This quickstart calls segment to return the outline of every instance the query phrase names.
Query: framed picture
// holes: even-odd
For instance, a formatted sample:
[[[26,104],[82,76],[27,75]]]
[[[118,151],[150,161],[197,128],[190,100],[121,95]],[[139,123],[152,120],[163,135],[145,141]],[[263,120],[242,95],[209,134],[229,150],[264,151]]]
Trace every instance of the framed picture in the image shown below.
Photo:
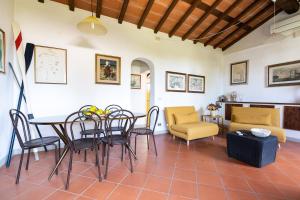
[[[121,82],[121,58],[119,57],[106,55],[96,54],[95,58],[96,62],[95,71],[95,79],[96,83],[105,84],[120,84]]]
[[[233,85],[243,84],[247,84],[248,76],[248,61],[243,61],[239,62],[231,64],[230,77],[230,84]]]
[[[284,86],[299,85],[300,85],[300,60],[296,61],[277,64],[268,66],[268,87]]]
[[[137,74],[131,74],[131,89],[141,89],[141,75]]]
[[[175,92],[186,92],[186,74],[184,73],[173,72],[167,71],[166,74],[166,91]]]
[[[67,50],[65,49],[50,47],[44,46],[40,46],[36,45],[34,50],[35,62],[35,83],[44,84],[67,84]]]
[[[4,31],[0,29],[0,71],[1,73],[5,73],[5,55],[6,51],[5,40],[5,33]]]
[[[197,75],[188,74],[188,92],[193,93],[205,93],[205,76],[201,76]]]

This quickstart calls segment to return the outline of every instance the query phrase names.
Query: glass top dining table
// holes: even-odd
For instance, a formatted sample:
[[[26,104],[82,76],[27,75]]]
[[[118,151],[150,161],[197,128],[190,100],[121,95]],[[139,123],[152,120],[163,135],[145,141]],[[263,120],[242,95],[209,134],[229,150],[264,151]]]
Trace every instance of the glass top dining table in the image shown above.
[[[36,126],[39,125],[48,125],[52,127],[53,129],[64,143],[64,149],[56,165],[49,175],[48,180],[50,180],[54,174],[56,170],[59,166],[67,154],[69,150],[67,143],[67,139],[64,133],[65,133],[64,125],[65,121],[68,116],[69,115],[60,115],[56,116],[53,116],[43,117],[31,119],[30,118],[29,123]],[[142,118],[146,116],[146,114],[142,113],[133,113],[135,119],[137,119]],[[105,119],[105,115],[100,116],[103,120]]]

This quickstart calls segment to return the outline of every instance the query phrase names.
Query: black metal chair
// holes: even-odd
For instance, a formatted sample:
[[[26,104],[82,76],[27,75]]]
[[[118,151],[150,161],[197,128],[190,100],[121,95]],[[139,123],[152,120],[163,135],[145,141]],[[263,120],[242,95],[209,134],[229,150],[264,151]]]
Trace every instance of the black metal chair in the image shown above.
[[[118,105],[114,104],[112,104],[110,105],[105,108],[105,112],[109,114],[112,113],[114,113],[114,115],[117,115],[122,112],[122,107]],[[120,123],[115,123],[118,125],[113,125],[115,126],[111,127],[111,131],[121,131],[122,129],[122,128]]]
[[[102,157],[102,161],[104,161],[104,157],[106,156],[106,165],[104,178],[107,178],[108,166],[109,162],[110,148],[114,146],[115,145],[122,145],[122,155],[121,160],[123,160],[123,147],[128,150],[129,153],[128,153],[130,161],[130,165],[131,167],[130,171],[133,172],[133,168],[131,154],[135,156],[130,146],[130,137],[131,131],[134,126],[136,119],[133,114],[133,113],[127,110],[117,110],[107,115],[105,122],[105,137],[101,138],[103,146]],[[120,134],[113,134],[114,130],[113,129],[115,123],[118,123],[119,127],[121,127]]]
[[[80,123],[81,129],[82,131],[80,132],[81,136],[86,138],[89,137],[93,137],[93,136],[96,132],[96,135],[98,138],[102,135],[100,134],[104,134],[104,131],[102,127],[102,120],[99,120],[97,125],[98,129],[97,130],[93,129],[88,129],[90,128],[86,127],[84,123]],[[79,110],[79,114],[84,115],[86,115],[91,112],[89,112],[90,108],[94,106],[98,111],[98,108],[96,106],[92,105],[84,105],[86,106],[82,106]],[[84,150],[84,160],[86,163],[87,159],[87,150]]]
[[[137,137],[137,136],[142,135],[146,135],[147,137],[147,145],[149,150],[149,136],[152,136],[155,150],[156,155],[157,157],[157,151],[155,139],[154,133],[156,126],[158,118],[159,112],[159,107],[155,106],[154,106],[150,108],[147,114],[147,116],[146,127],[136,128],[132,128],[134,129],[130,132],[135,135],[135,153],[136,155]]]
[[[28,121],[25,115],[20,111],[14,109],[10,109],[9,113],[13,126],[15,130],[18,141],[22,150],[17,174],[16,183],[17,185],[19,182],[20,174],[21,172],[24,153],[25,150],[28,150],[27,160],[25,169],[28,170],[29,165],[30,155],[31,149],[48,146],[49,145],[53,145],[55,148],[55,164],[57,163],[58,159],[58,152],[57,145],[54,144],[58,141],[58,148],[60,148],[60,138],[56,136],[44,137],[33,139],[32,138]],[[20,132],[22,131],[23,133],[23,139]],[[58,173],[57,169],[56,171],[56,175]]]
[[[95,153],[95,157],[96,161],[95,164],[98,168],[98,177],[100,182],[102,180],[99,161],[98,150],[98,145],[100,141],[99,135],[97,135],[98,129],[98,124],[100,123],[102,124],[100,116],[93,112],[90,112],[90,115],[85,115],[82,110],[71,114],[67,117],[64,123],[65,135],[67,139],[67,144],[66,144],[69,149],[70,156],[68,169],[67,180],[65,187],[65,189],[68,189],[69,185],[70,173],[72,169],[73,154],[79,152],[80,150],[84,150],[93,149]],[[88,126],[88,124],[92,126],[93,133],[93,137],[81,137],[81,132],[85,130],[84,128]],[[77,124],[80,127],[76,127]]]

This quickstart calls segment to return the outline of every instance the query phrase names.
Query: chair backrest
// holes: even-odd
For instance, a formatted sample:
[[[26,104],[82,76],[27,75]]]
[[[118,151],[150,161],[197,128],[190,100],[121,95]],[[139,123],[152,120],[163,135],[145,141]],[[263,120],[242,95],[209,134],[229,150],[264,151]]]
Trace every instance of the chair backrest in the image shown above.
[[[174,114],[189,114],[193,112],[195,112],[195,107],[193,106],[181,106],[177,107],[166,107],[165,110],[165,117],[167,122],[167,126],[170,131],[171,126],[174,124],[175,124]]]
[[[255,116],[266,115],[270,115],[271,117],[271,125],[276,127],[280,127],[280,113],[279,109],[273,108],[263,108],[245,107],[232,107],[232,120],[234,123],[234,118],[237,116],[242,115]]]
[[[15,109],[11,109],[9,112],[9,113],[13,127],[17,136],[20,146],[23,147],[25,142],[30,141],[31,139],[31,135],[30,131],[29,124],[26,117],[22,112]],[[23,137],[22,139],[21,132],[23,132]],[[20,127],[19,125],[20,123]]]
[[[94,111],[90,111],[90,108],[93,107],[97,109],[95,110],[99,110],[98,107],[97,107],[94,105],[86,105],[82,106],[79,110],[78,115],[80,116],[81,114],[81,118],[84,119],[84,117],[89,115],[89,114],[93,115]],[[101,118],[97,120],[98,125],[97,125],[99,129],[102,128],[102,122]],[[81,129],[84,130],[86,129],[85,123],[80,123]],[[98,118],[99,117],[98,115],[94,115],[94,117]]]
[[[94,138],[96,138],[96,131],[99,130],[98,123],[99,125],[99,119],[101,122],[101,117],[95,113],[91,111],[89,115],[85,115],[83,111],[78,111],[69,115],[66,119],[64,123],[64,128],[65,132],[64,132],[66,139],[67,137],[68,144],[71,148],[75,149],[73,142],[73,141],[78,139],[81,138],[80,131],[84,131],[86,126],[87,128],[89,123],[89,127],[93,127],[91,128],[95,130],[94,134],[95,132]],[[77,126],[80,125],[79,127]]]
[[[108,106],[105,108],[105,111],[109,111],[109,113],[110,113],[114,112],[118,110],[122,110],[122,107],[118,105],[114,104],[112,104]]]
[[[121,134],[125,137],[129,138],[130,137],[130,133],[136,121],[136,119],[131,111],[125,110],[117,110],[107,115],[105,121],[105,132],[106,136],[111,136],[113,131],[113,128],[116,127],[115,124],[116,121],[121,129]]]
[[[147,128],[151,129],[154,132],[157,122],[159,114],[159,107],[157,106],[152,106],[149,110],[147,114]]]

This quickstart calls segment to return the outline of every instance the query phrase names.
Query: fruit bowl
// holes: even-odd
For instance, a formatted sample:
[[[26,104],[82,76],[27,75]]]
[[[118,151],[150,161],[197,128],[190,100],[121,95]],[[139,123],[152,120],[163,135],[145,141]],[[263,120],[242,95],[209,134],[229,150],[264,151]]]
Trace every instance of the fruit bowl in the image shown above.
[[[271,133],[271,131],[266,129],[258,128],[252,128],[251,131],[252,134],[258,137],[268,137]]]

